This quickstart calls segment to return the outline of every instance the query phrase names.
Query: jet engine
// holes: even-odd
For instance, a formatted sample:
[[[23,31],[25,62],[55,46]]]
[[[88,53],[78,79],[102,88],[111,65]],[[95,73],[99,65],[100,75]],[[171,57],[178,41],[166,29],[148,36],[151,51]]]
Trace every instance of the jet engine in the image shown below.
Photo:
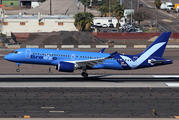
[[[77,69],[76,68],[75,66],[77,66],[73,63],[63,62],[59,62],[58,65],[58,71],[67,72],[72,72]]]

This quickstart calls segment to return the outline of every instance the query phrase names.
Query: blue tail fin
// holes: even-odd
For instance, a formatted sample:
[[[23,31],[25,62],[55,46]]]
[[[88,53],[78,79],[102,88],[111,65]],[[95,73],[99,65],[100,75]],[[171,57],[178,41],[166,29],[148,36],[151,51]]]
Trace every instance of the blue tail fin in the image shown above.
[[[163,32],[149,47],[143,52],[140,54],[144,54],[144,53],[149,55],[150,53],[150,56],[158,57],[162,57],[167,44],[171,34],[171,32]]]

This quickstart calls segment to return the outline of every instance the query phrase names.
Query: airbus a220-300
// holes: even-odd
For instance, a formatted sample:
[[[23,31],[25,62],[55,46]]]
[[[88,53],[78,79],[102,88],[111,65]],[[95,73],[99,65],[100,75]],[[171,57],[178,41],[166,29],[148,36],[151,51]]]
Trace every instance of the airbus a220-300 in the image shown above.
[[[87,70],[92,69],[104,69],[123,70],[127,70],[143,68],[152,67],[169,64],[173,63],[173,60],[162,58],[165,49],[171,34],[171,32],[163,32],[148,48],[141,53],[140,54],[132,55],[127,55],[121,54],[117,52],[109,53],[103,53],[104,49],[103,49],[99,52],[87,52],[77,51],[59,50],[51,49],[29,48],[24,48],[18,49],[10,53],[3,58],[9,61],[14,62],[19,66],[22,63],[32,64],[51,65],[52,65],[56,66],[56,70],[64,72],[73,72],[73,71],[78,69],[82,69],[82,71],[81,75],[84,77],[88,77]],[[18,66],[17,72],[21,71],[20,70]]]

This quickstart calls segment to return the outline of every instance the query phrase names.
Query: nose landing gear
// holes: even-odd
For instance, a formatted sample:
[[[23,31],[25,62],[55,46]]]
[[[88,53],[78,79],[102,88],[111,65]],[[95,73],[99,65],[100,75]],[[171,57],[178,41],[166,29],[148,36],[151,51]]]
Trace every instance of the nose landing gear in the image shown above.
[[[17,66],[18,64],[18,69],[17,67],[16,72],[20,72],[20,67],[21,63],[16,63]]]

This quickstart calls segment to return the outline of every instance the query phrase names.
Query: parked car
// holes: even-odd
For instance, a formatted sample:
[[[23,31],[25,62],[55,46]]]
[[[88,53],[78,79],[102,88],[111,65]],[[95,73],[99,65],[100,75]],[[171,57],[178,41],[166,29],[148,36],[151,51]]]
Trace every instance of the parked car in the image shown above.
[[[118,27],[118,23],[116,23],[116,29]],[[121,27],[121,24],[119,22],[119,27]]]
[[[91,25],[91,28],[96,28],[98,26],[94,25]]]
[[[109,32],[113,33],[117,33],[117,30],[115,29],[111,29],[111,31]]]
[[[136,33],[136,30],[134,29],[128,29],[127,32],[134,33]]]
[[[121,29],[126,30],[132,27],[133,26],[129,24],[125,24],[122,26],[118,28],[120,29],[123,30]]]
[[[103,31],[103,33],[107,33],[107,31]]]
[[[103,24],[102,27],[107,28],[108,27],[107,24]]]
[[[143,31],[138,28],[136,28],[135,31],[137,33],[143,33]]]
[[[143,7],[143,4],[141,3],[140,2],[139,7]]]
[[[114,28],[114,27],[113,23],[110,23],[109,26],[109,28]]]
[[[102,24],[100,23],[96,23],[97,28],[98,27],[102,27]]]

